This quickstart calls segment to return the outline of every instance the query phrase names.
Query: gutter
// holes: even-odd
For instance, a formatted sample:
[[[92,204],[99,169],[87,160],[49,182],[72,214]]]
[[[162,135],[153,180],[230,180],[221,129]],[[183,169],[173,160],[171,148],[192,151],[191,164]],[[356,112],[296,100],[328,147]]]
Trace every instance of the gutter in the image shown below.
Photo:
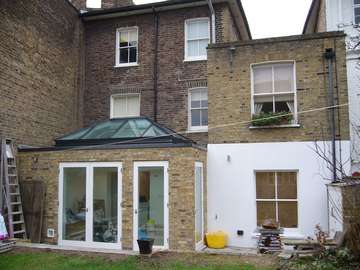
[[[213,5],[212,0],[207,0],[209,7],[211,15],[211,26],[212,30],[211,35],[211,42],[212,44],[216,43],[216,28],[215,13]]]

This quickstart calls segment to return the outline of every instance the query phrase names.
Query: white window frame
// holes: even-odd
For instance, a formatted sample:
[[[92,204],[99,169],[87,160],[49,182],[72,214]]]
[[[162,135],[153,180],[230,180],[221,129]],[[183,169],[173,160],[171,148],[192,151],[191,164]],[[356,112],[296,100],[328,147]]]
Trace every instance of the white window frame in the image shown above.
[[[355,0],[352,1],[353,9],[353,20],[354,24],[358,25],[360,24],[360,20],[359,23],[356,23],[356,17],[355,10],[356,8],[360,8],[360,4],[355,4]]]
[[[270,61],[257,63],[253,63],[250,65],[251,75],[251,119],[255,112],[255,96],[274,96],[272,97],[278,96],[285,95],[289,94],[294,95],[294,107],[293,120],[294,118],[292,125],[297,125],[298,121],[297,99],[296,73],[296,61],[294,60],[282,60],[280,61]],[[275,93],[274,90],[274,72],[272,72],[272,80],[273,86],[272,93],[268,94],[267,93],[263,94],[255,94],[254,85],[255,85],[254,78],[254,68],[264,66],[272,66],[272,70],[274,70],[274,66],[278,65],[277,64],[281,65],[282,64],[293,64],[293,79],[294,77],[293,86],[294,92],[287,92]],[[273,101],[274,103],[274,99],[273,97]],[[275,104],[274,107],[275,109]]]
[[[194,87],[196,88],[192,88],[188,89],[188,131],[191,132],[207,132],[208,130],[208,125],[204,126],[192,126],[192,117],[191,110],[192,112],[191,101],[191,96],[192,91],[200,90],[204,90],[205,88],[208,92],[208,88],[206,87]],[[201,107],[197,109],[208,109],[208,107]]]
[[[278,202],[296,202],[297,204],[297,227],[293,228],[284,228],[284,233],[286,234],[297,233],[299,230],[300,217],[299,204],[299,170],[255,170],[254,172],[254,176],[255,182],[254,180],[255,188],[255,202],[256,216],[255,214],[256,220],[256,225],[257,223],[257,202],[276,202],[276,221],[279,221],[279,217]],[[277,174],[280,173],[287,173],[285,172],[291,173],[295,173],[296,175],[296,182],[297,190],[296,199],[278,199],[277,182]],[[256,173],[262,173],[260,172],[266,173],[268,172],[275,173],[275,199],[259,199],[257,198],[256,183],[257,179],[256,177]]]
[[[137,117],[141,115],[141,94],[139,93],[128,93],[124,94],[114,94],[110,96],[110,119],[119,118],[133,117]],[[114,99],[117,98],[126,98],[130,96],[138,96],[139,102],[139,104],[138,115],[130,115],[122,117],[115,117],[114,114]],[[125,103],[128,104],[128,102]]]
[[[116,47],[115,58],[116,56],[115,63],[115,67],[125,67],[138,66],[139,48],[139,30],[138,26],[134,26],[132,27],[124,27],[116,29]],[[132,30],[136,30],[137,40],[137,45],[135,46],[128,46],[128,48],[131,47],[136,47],[136,62],[126,63],[120,63],[120,33],[122,32],[129,31]],[[130,53],[129,56],[130,58]]]
[[[187,39],[188,29],[188,23],[204,21],[207,21],[208,25],[208,39],[210,44],[210,19],[207,17],[199,17],[201,18],[197,18],[189,19],[185,20],[184,25],[184,35],[185,33],[184,40],[184,61],[202,61],[207,60],[207,54],[203,56],[191,57],[188,56],[188,42],[189,40]],[[195,38],[197,39],[190,39],[193,40],[205,40],[203,39]]]

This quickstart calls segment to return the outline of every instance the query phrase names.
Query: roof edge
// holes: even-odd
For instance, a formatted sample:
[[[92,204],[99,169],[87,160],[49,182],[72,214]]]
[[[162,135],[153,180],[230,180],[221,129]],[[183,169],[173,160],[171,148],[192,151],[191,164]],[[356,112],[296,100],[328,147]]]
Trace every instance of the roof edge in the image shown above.
[[[209,44],[208,49],[226,48],[231,46],[236,47],[263,44],[281,42],[287,42],[307,40],[316,39],[330,38],[339,37],[344,37],[347,35],[342,31],[333,31],[331,32],[322,32],[320,33],[295,35],[291,36],[275,37],[260,39],[256,39],[245,41],[239,41],[224,43]]]
[[[313,0],[312,2],[308,13],[306,19],[303,29],[302,34],[306,34],[315,33],[315,29],[309,29],[310,25],[310,22],[313,20],[317,21],[319,16],[319,12],[320,8],[321,0]]]

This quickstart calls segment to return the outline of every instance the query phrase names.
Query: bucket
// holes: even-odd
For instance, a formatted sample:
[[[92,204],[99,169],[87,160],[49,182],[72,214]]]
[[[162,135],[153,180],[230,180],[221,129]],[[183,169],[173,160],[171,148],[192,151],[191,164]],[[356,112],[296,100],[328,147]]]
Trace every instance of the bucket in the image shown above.
[[[139,248],[140,254],[147,255],[152,253],[152,249],[154,241],[154,239],[150,238],[141,238],[143,239],[138,239],[137,241]]]

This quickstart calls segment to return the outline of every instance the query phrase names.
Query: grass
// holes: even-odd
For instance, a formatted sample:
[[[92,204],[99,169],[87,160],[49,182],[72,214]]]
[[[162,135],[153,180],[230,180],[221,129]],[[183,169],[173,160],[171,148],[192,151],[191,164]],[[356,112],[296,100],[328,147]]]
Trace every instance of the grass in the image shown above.
[[[93,255],[92,256],[70,255],[56,253],[52,252],[42,253],[33,253],[24,252],[20,253],[9,253],[0,255],[0,269],[3,270],[9,269],[14,270],[46,270],[99,270],[97,269],[106,270],[154,270],[221,270],[275,270],[270,266],[256,266],[245,261],[241,262],[238,260],[233,262],[224,256],[218,257],[214,260],[210,255],[191,255],[192,259],[189,261],[185,254],[183,259],[181,254],[164,258],[150,258],[134,256],[128,257],[121,257],[112,261],[106,258]]]

